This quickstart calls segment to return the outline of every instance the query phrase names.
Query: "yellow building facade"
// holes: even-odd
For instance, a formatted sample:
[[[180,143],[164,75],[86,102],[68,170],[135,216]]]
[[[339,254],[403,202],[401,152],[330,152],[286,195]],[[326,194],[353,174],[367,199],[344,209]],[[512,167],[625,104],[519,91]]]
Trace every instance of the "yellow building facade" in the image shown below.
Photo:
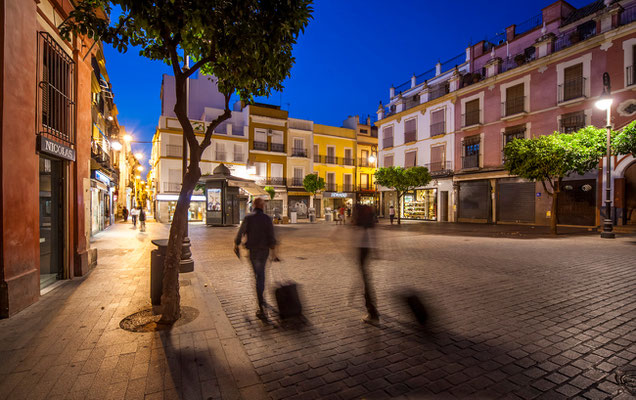
[[[377,169],[378,141],[377,127],[371,125],[369,120],[357,122],[357,148],[356,189],[357,195],[356,199],[359,203],[373,206],[377,206],[377,196],[374,173]]]
[[[344,205],[352,208],[355,201],[356,173],[357,136],[355,129],[335,127],[319,124],[314,124],[314,128],[312,152],[314,173],[325,180],[326,188],[320,195],[321,200],[320,204],[315,204],[317,214],[321,215]]]

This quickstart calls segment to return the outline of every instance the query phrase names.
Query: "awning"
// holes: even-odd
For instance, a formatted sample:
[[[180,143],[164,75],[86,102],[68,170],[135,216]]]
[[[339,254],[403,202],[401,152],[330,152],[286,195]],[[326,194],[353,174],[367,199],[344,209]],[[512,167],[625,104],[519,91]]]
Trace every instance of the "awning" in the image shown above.
[[[227,181],[228,186],[239,187],[243,189],[253,196],[268,195],[268,193],[263,188],[252,181],[244,180],[246,181],[240,181],[231,179]]]

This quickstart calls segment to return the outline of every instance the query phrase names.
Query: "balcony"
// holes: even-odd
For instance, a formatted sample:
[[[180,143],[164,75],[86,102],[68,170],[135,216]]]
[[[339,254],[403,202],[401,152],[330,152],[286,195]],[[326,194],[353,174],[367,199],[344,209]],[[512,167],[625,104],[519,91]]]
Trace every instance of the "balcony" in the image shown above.
[[[165,182],[163,182],[163,186],[162,186],[164,194],[165,193],[179,193],[181,189],[181,183]]]
[[[245,157],[243,153],[234,153],[233,157],[233,161],[236,162],[245,162]]]
[[[225,152],[221,152],[217,151],[216,153],[215,151],[215,160],[218,161],[226,161],[226,154]]]
[[[257,180],[257,184],[261,185],[262,186],[285,186],[286,184],[286,179],[282,177],[262,177],[258,179]]]
[[[253,144],[253,149],[256,150],[267,151],[268,149],[268,143],[266,142],[254,141]]]
[[[291,181],[291,187],[303,187],[303,178],[294,177]]]
[[[373,184],[369,183],[365,185],[363,184],[359,184],[357,187],[357,191],[360,192],[374,192],[375,190],[375,188]]]
[[[479,163],[480,159],[479,157],[479,153],[474,154],[466,155],[462,156],[462,169],[466,169],[479,168]]]
[[[586,78],[582,77],[576,77],[578,78],[571,79],[558,86],[558,102],[561,103],[580,98],[584,98],[587,97],[585,93],[585,84]]]
[[[342,161],[342,165],[349,166],[354,166],[355,164],[354,159],[350,157],[345,157],[341,159]]]
[[[439,98],[449,93],[449,89],[448,85],[444,84],[439,85],[431,88],[430,92],[429,93],[429,101]]]
[[[323,162],[329,164],[337,164],[337,157],[332,155],[325,155],[327,156],[322,156]]]
[[[480,118],[481,110],[477,109],[479,110],[466,111],[463,115],[462,113],[462,127],[464,128],[481,124]]]
[[[292,157],[304,157],[304,158],[308,157],[308,153],[307,149],[301,148],[292,148]]]
[[[169,157],[177,157],[182,158],[183,156],[183,147],[180,145],[168,145],[170,144],[166,145],[166,156]]]
[[[630,86],[635,84],[636,82],[636,68],[635,64],[630,66],[626,67],[626,86]],[[636,6],[634,9],[636,10]]]
[[[417,132],[415,131],[408,131],[410,132],[405,132],[404,137],[404,143],[416,142],[415,141],[417,140]]]
[[[451,163],[450,161],[441,161],[439,162],[435,162],[423,165],[428,169],[431,176],[436,177],[445,176],[449,176],[453,174]]]
[[[626,9],[622,11],[620,19],[620,24],[622,25],[626,25],[634,21],[636,21],[636,6],[632,6],[632,7]]]
[[[349,183],[346,183],[341,186],[342,192],[352,192],[354,191],[354,187],[353,184]]]
[[[314,162],[317,163],[321,163],[321,158],[319,154],[314,154],[313,159]]]
[[[504,102],[502,102],[502,117],[506,117],[518,114],[525,113],[526,112],[525,107],[525,96],[522,96],[508,99]]]
[[[560,121],[560,132],[565,133],[569,133],[577,131],[582,128],[586,125],[585,117],[584,113],[576,113],[571,115],[562,115]]]
[[[358,158],[358,167],[375,168],[376,168],[376,162],[370,162],[368,158],[363,157],[359,157],[361,158]]]
[[[110,154],[96,141],[92,141],[91,146],[91,157],[99,164],[106,169],[112,169],[112,165],[111,158]]]
[[[383,149],[393,147],[393,137],[386,137],[382,139]]]
[[[440,121],[442,122],[435,123],[430,125],[430,135],[431,137],[444,134],[445,132],[445,121]]]
[[[270,143],[270,151],[273,152],[277,152],[284,153],[285,151],[285,147],[283,143]]]
[[[333,192],[337,191],[337,186],[336,184],[331,182],[327,182],[325,185],[325,191]]]

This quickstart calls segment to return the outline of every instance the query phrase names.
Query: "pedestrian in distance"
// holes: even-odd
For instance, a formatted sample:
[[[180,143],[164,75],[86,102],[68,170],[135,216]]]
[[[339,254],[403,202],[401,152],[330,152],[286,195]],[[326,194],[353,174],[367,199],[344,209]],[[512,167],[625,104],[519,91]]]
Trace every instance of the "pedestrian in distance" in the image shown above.
[[[389,208],[389,216],[391,225],[392,225],[395,217],[395,209],[393,205],[391,204]]]
[[[146,214],[143,208],[141,206],[139,209],[139,214],[140,230],[141,232],[145,232],[146,228]]]
[[[344,225],[345,221],[345,207],[343,206],[341,206],[338,212],[338,220],[341,225]]]
[[[122,209],[122,214],[124,222],[127,222],[128,217],[129,213],[128,209],[124,206],[123,211]]]
[[[249,258],[255,275],[256,291],[258,303],[258,309],[256,316],[260,319],[265,319],[264,301],[265,271],[266,263],[271,249],[272,260],[277,261],[278,259],[275,252],[276,241],[273,224],[271,217],[264,213],[264,201],[261,197],[254,200],[253,207],[254,211],[244,218],[235,239],[234,251],[240,259],[239,246],[243,240],[244,235],[246,237],[245,246],[249,251]]]
[[[369,261],[371,253],[376,246],[374,227],[375,223],[374,209],[368,205],[357,205],[354,212],[353,221],[355,228],[355,244],[357,251],[358,265],[362,276],[364,291],[365,306],[367,310],[367,314],[363,321],[372,324],[377,324],[379,321],[379,314],[376,307],[375,295],[371,283],[371,275],[369,269]]]
[[[137,219],[139,215],[139,210],[135,207],[133,207],[130,212],[131,218],[132,220],[133,226],[136,230]]]

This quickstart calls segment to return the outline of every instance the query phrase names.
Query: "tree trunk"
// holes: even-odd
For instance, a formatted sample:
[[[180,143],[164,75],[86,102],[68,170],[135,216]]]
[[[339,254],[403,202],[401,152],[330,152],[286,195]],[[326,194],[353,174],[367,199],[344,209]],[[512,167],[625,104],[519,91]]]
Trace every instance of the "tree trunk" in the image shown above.
[[[201,175],[198,163],[191,162],[184,179],[171,226],[163,275],[163,289],[161,298],[162,312],[162,316],[160,322],[166,324],[171,324],[177,321],[180,317],[179,271],[183,241],[187,222],[187,212],[189,208],[191,196],[198,181]]]
[[[400,225],[401,223],[401,215],[400,211],[401,207],[401,196],[400,192],[396,192],[397,194],[397,208],[396,212],[397,216],[397,224]]]

